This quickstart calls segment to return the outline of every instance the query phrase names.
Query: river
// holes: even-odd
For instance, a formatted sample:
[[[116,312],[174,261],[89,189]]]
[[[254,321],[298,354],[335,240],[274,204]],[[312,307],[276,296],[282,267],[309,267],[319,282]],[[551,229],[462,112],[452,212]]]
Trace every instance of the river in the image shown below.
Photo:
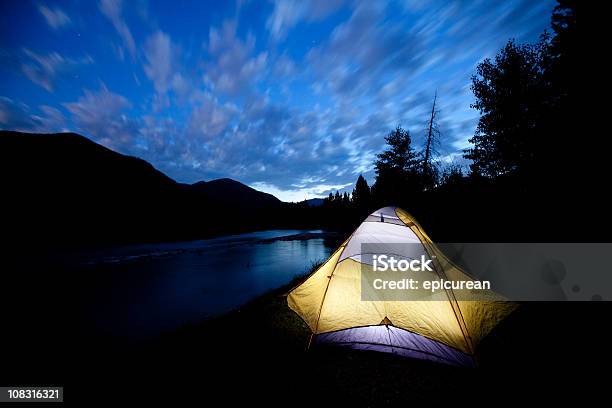
[[[79,273],[86,277],[83,281],[87,286],[82,292],[81,300],[84,325],[93,333],[132,341],[149,337],[206,319],[232,309],[269,290],[288,283],[297,275],[306,273],[314,263],[324,261],[338,245],[337,239],[322,231],[302,230],[269,230],[203,240],[161,244],[134,245],[88,251],[74,256],[73,261],[79,264]]]

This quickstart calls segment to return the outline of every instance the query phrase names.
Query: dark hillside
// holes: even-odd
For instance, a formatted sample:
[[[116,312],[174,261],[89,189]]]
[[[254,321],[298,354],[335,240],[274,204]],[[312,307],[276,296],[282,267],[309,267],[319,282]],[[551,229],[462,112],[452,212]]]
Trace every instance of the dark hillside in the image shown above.
[[[4,237],[23,243],[80,245],[198,238],[217,234],[266,227],[272,219],[279,225],[283,219],[276,214],[282,202],[270,194],[262,193],[232,179],[223,179],[186,185],[175,182],[144,160],[120,154],[75,133],[53,134],[31,134],[18,132],[2,131],[0,135],[0,184],[2,189],[4,218],[8,221],[3,231]],[[221,217],[214,215],[220,213],[233,215]]]

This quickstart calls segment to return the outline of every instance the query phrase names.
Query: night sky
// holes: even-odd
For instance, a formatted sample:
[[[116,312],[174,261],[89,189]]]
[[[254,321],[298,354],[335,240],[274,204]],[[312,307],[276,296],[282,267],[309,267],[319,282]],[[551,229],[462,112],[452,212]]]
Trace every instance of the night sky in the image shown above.
[[[361,172],[372,182],[374,156],[384,148],[384,135],[399,124],[411,131],[416,147],[421,146],[434,92],[438,91],[441,133],[440,161],[466,164],[460,156],[475,128],[478,113],[471,108],[470,78],[480,60],[493,56],[511,37],[520,42],[535,41],[549,23],[554,1],[432,1],[410,0],[388,3],[333,0],[291,1],[138,1],[103,0],[54,2],[2,1],[0,5],[0,129],[45,132],[75,131],[119,152],[143,158],[176,180],[187,183],[227,176],[291,202],[326,195],[332,189],[350,189]]]

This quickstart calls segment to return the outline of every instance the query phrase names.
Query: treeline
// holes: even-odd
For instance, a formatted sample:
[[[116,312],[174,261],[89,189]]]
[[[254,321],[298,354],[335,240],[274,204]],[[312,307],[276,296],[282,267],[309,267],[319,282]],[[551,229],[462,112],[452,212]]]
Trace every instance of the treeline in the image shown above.
[[[433,98],[424,147],[415,148],[409,131],[399,126],[385,137],[387,148],[379,154],[374,164],[376,175],[372,187],[360,175],[352,193],[330,193],[321,209],[313,209],[326,226],[352,227],[367,214],[381,206],[394,205],[403,207],[417,217],[438,240],[454,241],[479,240],[507,241],[596,239],[593,235],[579,238],[575,234],[577,221],[568,229],[568,217],[584,219],[591,213],[580,193],[586,190],[590,175],[586,174],[588,155],[578,155],[571,143],[581,145],[577,128],[577,67],[579,63],[576,15],[576,7],[573,1],[561,1],[553,10],[551,32],[544,32],[536,44],[518,44],[511,39],[493,59],[486,59],[478,65],[471,86],[475,99],[472,107],[480,112],[480,118],[474,135],[470,140],[474,147],[463,151],[463,157],[471,161],[468,172],[456,165],[441,166],[437,159],[440,140],[438,126],[437,95]]]

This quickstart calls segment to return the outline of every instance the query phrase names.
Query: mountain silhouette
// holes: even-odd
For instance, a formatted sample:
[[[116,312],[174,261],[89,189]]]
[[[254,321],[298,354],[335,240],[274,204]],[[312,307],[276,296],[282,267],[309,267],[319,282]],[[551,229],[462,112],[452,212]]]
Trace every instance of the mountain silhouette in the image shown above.
[[[320,198],[311,198],[313,199],[309,199],[305,200],[309,207],[319,207],[323,205],[325,201],[324,199]]]
[[[210,181],[200,181],[190,185],[189,187],[194,193],[202,195],[208,201],[220,204],[253,208],[272,208],[277,207],[282,203],[279,199],[270,194],[261,192],[232,179],[226,178],[222,178]]]
[[[49,240],[54,243],[82,244],[107,242],[111,243],[184,239],[267,227],[272,222],[279,219],[279,212],[284,204],[272,195],[258,191],[239,182],[227,178],[191,184],[178,183],[141,159],[118,153],[75,133],[37,134],[0,130],[0,183],[3,199],[3,212],[9,224],[3,233],[5,237],[27,241]]]

